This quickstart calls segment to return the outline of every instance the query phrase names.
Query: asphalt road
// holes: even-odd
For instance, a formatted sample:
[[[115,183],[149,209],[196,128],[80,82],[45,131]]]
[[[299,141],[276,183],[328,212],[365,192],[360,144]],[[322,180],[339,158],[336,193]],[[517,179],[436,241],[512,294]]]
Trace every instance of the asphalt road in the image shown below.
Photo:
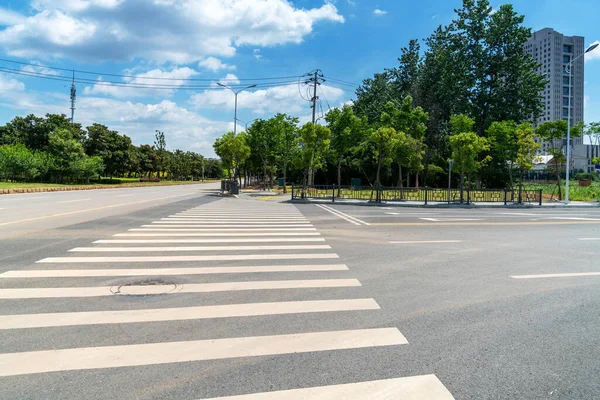
[[[282,204],[249,198],[221,199],[198,192],[186,195],[182,187],[181,196],[100,210],[78,222],[83,212],[43,218],[45,226],[5,236],[0,243],[0,399],[186,399],[233,398],[241,400],[306,399],[591,399],[599,397],[600,272],[598,260],[600,213],[597,209],[549,210],[436,210]]]

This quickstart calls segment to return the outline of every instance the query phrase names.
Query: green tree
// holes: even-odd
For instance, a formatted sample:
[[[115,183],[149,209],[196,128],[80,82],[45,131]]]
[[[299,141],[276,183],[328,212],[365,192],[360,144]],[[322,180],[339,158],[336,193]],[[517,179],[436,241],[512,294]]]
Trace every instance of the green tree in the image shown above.
[[[557,182],[559,200],[563,200],[562,190],[561,175],[564,170],[567,163],[565,153],[566,139],[568,128],[567,121],[563,120],[544,122],[536,128],[536,135],[543,140],[548,142],[548,146],[546,150],[552,157],[551,166],[548,168],[550,172],[555,174]],[[584,127],[583,122],[574,126],[571,130],[571,137],[573,138],[581,136]],[[570,161],[568,168],[572,168]]]
[[[353,156],[356,154],[357,148],[364,139],[365,128],[366,124],[366,116],[362,119],[355,115],[352,107],[345,105],[341,108],[333,108],[326,114],[325,118],[327,125],[331,132],[331,145],[328,154],[328,159],[337,167],[337,174],[338,196],[340,195],[340,188],[342,184],[342,167],[350,164]]]
[[[221,137],[216,139],[213,147],[216,153],[221,159],[225,167],[228,168],[229,174],[229,179],[234,178],[240,178],[240,166],[249,158],[251,150],[246,141],[246,134],[242,133],[234,136],[234,132],[229,132]],[[233,170],[233,177],[231,172]]]
[[[386,104],[390,101],[397,101],[400,95],[396,93],[390,82],[390,77],[388,72],[376,73],[373,78],[365,79],[356,91],[356,98],[353,103],[353,108],[356,115],[367,118],[368,123],[373,124],[378,122]]]
[[[479,136],[471,130],[476,122],[467,116],[463,115],[456,115],[451,117],[449,123],[450,129],[453,134],[450,138],[450,145],[452,149],[452,157],[454,160],[454,167],[460,174],[461,202],[463,197],[464,181],[465,174],[470,174],[476,172],[487,162],[492,158],[488,155],[486,156],[482,155],[489,150],[490,146],[487,139]]]
[[[303,174],[303,194],[306,190],[310,170],[316,170],[322,167],[324,160],[324,156],[330,145],[331,132],[328,128],[321,125],[313,124],[309,122],[302,126],[299,132],[299,150],[296,155],[295,161],[295,165]]]
[[[158,175],[161,179],[164,172],[168,169],[169,155],[166,149],[166,141],[164,132],[157,130],[155,132],[155,139],[154,146],[156,150],[158,157],[158,163],[157,167]]]
[[[105,175],[112,178],[115,174],[121,174],[125,172],[129,163],[129,158],[132,156],[130,150],[132,145],[130,137],[120,135],[117,131],[109,130],[107,126],[95,123],[87,128],[87,139],[84,143],[84,147],[87,155],[92,156],[99,156],[103,159]]]
[[[287,194],[287,178],[288,166],[293,158],[296,151],[297,151],[298,137],[298,127],[299,119],[286,114],[278,113],[269,121],[278,139],[277,150],[277,158],[282,166],[284,183],[283,192]]]
[[[88,184],[92,177],[99,176],[103,171],[105,167],[102,158],[99,156],[83,156],[70,161],[69,166],[71,173],[72,177],[77,181],[86,181]]]
[[[71,130],[65,128],[61,128],[50,134],[48,148],[54,159],[54,168],[59,180],[57,181],[62,182],[65,177],[72,177],[72,172],[71,163],[74,161],[85,157],[85,154],[83,146],[75,137],[75,136]]]
[[[421,65],[420,45],[418,39],[412,39],[407,47],[402,48],[400,58],[398,58],[399,66],[386,71],[391,81],[392,89],[398,98],[404,98],[408,96],[415,98],[418,96],[418,82]]]

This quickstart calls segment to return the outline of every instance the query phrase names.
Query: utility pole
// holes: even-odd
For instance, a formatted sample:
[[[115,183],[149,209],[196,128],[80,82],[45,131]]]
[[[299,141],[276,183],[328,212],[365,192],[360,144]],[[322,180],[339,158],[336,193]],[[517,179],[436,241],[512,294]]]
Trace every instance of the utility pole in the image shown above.
[[[307,84],[310,83],[313,85],[313,97],[311,98],[312,106],[312,124],[314,125],[316,122],[316,103],[319,98],[317,95],[317,88],[323,80],[323,75],[320,69],[316,69],[312,74],[311,78],[306,81]],[[308,186],[314,185],[314,171],[312,167],[313,157],[311,157],[311,165],[308,172]]]
[[[76,98],[76,88],[74,80],[74,69],[73,72],[72,81],[70,97],[71,101],[71,122],[73,125],[74,121],[75,104]]]

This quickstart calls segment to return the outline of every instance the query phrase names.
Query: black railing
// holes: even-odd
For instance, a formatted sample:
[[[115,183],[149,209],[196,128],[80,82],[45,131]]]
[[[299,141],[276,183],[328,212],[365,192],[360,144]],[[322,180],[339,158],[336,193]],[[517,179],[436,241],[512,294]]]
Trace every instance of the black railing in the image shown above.
[[[470,189],[466,188],[462,190],[453,188],[447,189],[423,187],[419,188],[379,187],[364,186],[360,187],[328,185],[302,186],[292,185],[292,199],[324,199],[334,202],[340,200],[359,200],[375,202],[421,202],[425,204],[436,203],[460,204],[483,203],[523,204],[525,203],[542,205],[542,190],[506,189]]]

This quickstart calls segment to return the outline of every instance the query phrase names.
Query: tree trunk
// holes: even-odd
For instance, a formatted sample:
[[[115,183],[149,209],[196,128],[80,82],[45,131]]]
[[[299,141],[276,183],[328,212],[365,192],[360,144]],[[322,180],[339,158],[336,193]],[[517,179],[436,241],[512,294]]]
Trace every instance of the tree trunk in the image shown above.
[[[406,176],[407,187],[410,187],[410,171],[407,171]]]
[[[403,187],[402,168],[402,165],[399,163],[398,162],[399,172],[398,187],[401,188]]]
[[[380,155],[378,158],[378,164],[376,176],[376,183],[375,181],[376,187],[376,201],[379,202],[380,200],[380,185],[381,187],[380,178],[380,173],[382,161],[382,157]]]
[[[267,168],[266,163],[263,163],[263,190],[267,191]]]
[[[419,188],[419,174],[417,171],[415,181],[415,187],[418,188]]]
[[[341,161],[338,161],[337,170],[337,179],[338,191],[337,196],[338,198],[341,197],[341,170],[342,164],[341,166]]]
[[[460,175],[460,202],[463,203],[464,195],[464,173],[461,172]]]
[[[287,161],[284,161],[283,166],[283,178],[284,182],[283,193],[286,194],[287,192]]]
[[[513,166],[512,161],[509,165],[509,177],[510,187],[512,191],[514,185],[513,178]]]

